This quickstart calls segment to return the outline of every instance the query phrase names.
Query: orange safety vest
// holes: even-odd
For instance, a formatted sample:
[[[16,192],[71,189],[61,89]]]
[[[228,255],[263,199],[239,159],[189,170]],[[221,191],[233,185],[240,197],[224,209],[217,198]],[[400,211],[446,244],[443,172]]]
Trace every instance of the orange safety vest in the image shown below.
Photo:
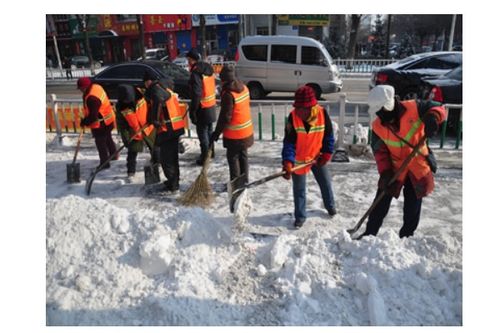
[[[415,100],[401,101],[401,103],[406,109],[400,120],[400,129],[396,134],[415,147],[421,138],[425,135],[423,123],[419,116],[417,104]],[[406,157],[411,154],[413,148],[399,138],[387,127],[382,125],[380,118],[377,117],[373,123],[373,130],[381,140],[385,143],[389,150],[393,167],[395,170],[399,169]],[[418,180],[428,175],[431,171],[426,158],[429,153],[427,145],[422,145],[418,154],[413,158],[406,169],[402,172],[398,178],[398,182],[403,183],[409,172]]]
[[[244,90],[239,93],[231,91],[230,92],[234,99],[234,103],[232,115],[230,123],[227,125],[223,131],[223,137],[230,139],[243,139],[253,135],[253,127],[250,108],[250,100],[248,87],[244,86]]]
[[[316,105],[312,108],[319,108],[318,116],[315,123],[312,125],[307,133],[303,121],[296,114],[295,109],[291,111],[292,117],[292,123],[297,135],[296,147],[295,166],[308,163],[316,159],[320,152],[324,135],[325,127],[324,109],[319,105]],[[312,166],[311,164],[294,172],[296,174],[305,174],[309,172]]]
[[[133,132],[131,134],[135,133],[140,130],[143,126],[147,124],[147,116],[148,108],[146,100],[142,97],[137,103],[135,109],[133,110],[129,108],[121,111],[122,115],[124,116],[126,120]],[[151,125],[144,129],[144,133],[148,136],[150,135],[154,127]],[[143,138],[142,133],[133,138],[136,140],[142,140]]]
[[[99,128],[99,124],[102,120],[107,125],[111,124],[115,121],[115,117],[111,103],[104,89],[98,84],[93,83],[89,91],[84,97],[84,117],[88,117],[89,111],[87,105],[87,99],[92,96],[96,97],[101,101],[101,105],[99,109],[99,112],[102,118],[87,126],[93,129]]]
[[[166,88],[166,90],[172,95],[165,103],[173,130],[177,130],[185,127],[185,122],[184,118],[185,114],[183,114],[179,102],[177,94],[170,89]],[[160,120],[163,124],[157,132],[166,132],[168,129],[165,123],[166,121],[163,113],[160,114]]]
[[[202,94],[200,103],[202,108],[209,108],[215,105],[216,105],[216,86],[215,75],[213,74],[209,76],[205,75],[202,75]]]

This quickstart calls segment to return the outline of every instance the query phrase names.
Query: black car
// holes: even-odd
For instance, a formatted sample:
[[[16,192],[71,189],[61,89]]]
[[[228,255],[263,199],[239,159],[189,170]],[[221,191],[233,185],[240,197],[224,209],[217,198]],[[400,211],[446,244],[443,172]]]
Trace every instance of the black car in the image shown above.
[[[421,95],[426,99],[430,99],[445,104],[462,104],[462,65],[439,77],[431,79],[426,79],[422,80],[422,90]],[[449,108],[448,125],[451,128],[457,128],[460,115],[460,109],[453,108]]]
[[[446,104],[462,104],[462,65],[443,75],[436,78],[424,79],[422,81],[422,91],[421,95],[426,99],[434,100]]]
[[[422,83],[422,79],[426,79],[440,76],[462,65],[462,52],[430,52],[426,53],[416,54],[386,66],[373,70],[370,86],[371,89],[376,85],[385,84],[393,86],[396,94],[403,100],[412,99],[419,97]]]
[[[93,77],[92,81],[101,85],[111,99],[117,99],[117,87],[122,84],[129,84],[136,86],[143,87],[143,77],[146,71],[151,73],[164,83],[168,83],[171,88],[182,98],[190,98],[189,94],[188,81],[190,76],[189,72],[178,66],[172,63],[164,61],[157,61],[152,60],[148,61],[135,61],[118,64],[109,67]]]

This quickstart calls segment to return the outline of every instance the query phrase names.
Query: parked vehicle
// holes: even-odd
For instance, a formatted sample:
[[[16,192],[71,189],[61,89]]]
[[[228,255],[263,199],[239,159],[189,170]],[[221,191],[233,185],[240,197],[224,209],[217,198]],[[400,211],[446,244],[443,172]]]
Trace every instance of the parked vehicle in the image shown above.
[[[419,97],[423,78],[435,78],[448,72],[462,64],[462,52],[429,52],[427,53],[416,54],[381,68],[376,68],[372,73],[370,85],[370,89],[376,85],[383,84],[392,85],[395,89],[395,93],[403,100]]]
[[[187,70],[188,70],[189,66],[187,56],[186,58],[187,52],[182,52],[172,61],[173,63]]]
[[[117,98],[117,87],[121,84],[130,84],[136,86],[142,87],[143,83],[142,79],[146,71],[151,73],[164,83],[168,82],[171,88],[182,98],[189,98],[188,82],[190,74],[182,68],[172,63],[163,61],[153,60],[147,60],[145,61],[136,61],[123,63],[111,66],[107,68],[92,78],[92,81],[99,84],[103,87],[110,98]]]
[[[307,85],[313,88],[318,99],[324,93],[340,92],[343,84],[337,67],[323,45],[312,38],[293,36],[251,36],[241,39],[236,56],[236,72],[238,76],[248,87],[252,99],[259,99],[274,91],[281,92],[293,92],[300,86]]]
[[[146,60],[164,60],[162,59],[168,60],[168,54],[166,49],[162,48],[155,48],[151,49],[147,49],[145,50]],[[141,61],[142,60],[142,56],[137,59],[137,61]]]
[[[422,96],[426,99],[430,99],[446,104],[462,104],[462,65],[443,75],[436,78],[423,80],[422,89]],[[452,130],[457,128],[461,109],[449,108],[448,125]]]
[[[89,57],[85,56],[73,56],[70,60],[71,67],[72,69],[83,68],[90,68],[90,61]],[[98,68],[97,69],[102,67],[102,63],[103,62],[94,60],[93,62],[94,64],[94,68]]]

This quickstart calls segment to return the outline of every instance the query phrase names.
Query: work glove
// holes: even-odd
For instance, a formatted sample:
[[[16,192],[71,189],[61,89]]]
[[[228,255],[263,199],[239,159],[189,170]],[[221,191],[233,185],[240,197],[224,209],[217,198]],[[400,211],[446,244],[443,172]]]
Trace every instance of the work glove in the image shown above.
[[[90,123],[87,118],[82,118],[84,119],[81,119],[80,123],[80,127],[89,126],[90,124]]]
[[[218,134],[214,132],[213,134],[212,132],[210,139],[210,143],[213,144],[213,143],[218,141],[220,134]]]
[[[316,161],[316,165],[319,167],[321,167],[325,165],[331,160],[333,154],[324,152],[323,154],[322,152]]]
[[[424,131],[427,138],[430,138],[437,134],[438,130],[438,124],[436,116],[431,113],[427,113],[424,117],[424,125],[425,123]]]
[[[281,170],[285,171],[285,174],[282,176],[287,180],[289,180],[291,177],[292,172],[293,164],[291,161],[286,160],[283,164],[283,169]]]
[[[378,188],[382,190],[385,190],[387,195],[395,196],[398,187],[398,183],[399,182],[395,181],[391,184],[389,184],[394,175],[394,171],[391,169],[383,171],[380,175],[380,177],[378,183]]]

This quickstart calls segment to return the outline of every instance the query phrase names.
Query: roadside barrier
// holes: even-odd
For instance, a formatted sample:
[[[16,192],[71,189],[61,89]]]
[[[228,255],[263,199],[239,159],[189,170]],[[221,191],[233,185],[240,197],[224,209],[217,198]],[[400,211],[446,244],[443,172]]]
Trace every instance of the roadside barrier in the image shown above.
[[[372,132],[371,125],[373,120],[367,111],[367,102],[348,101],[345,93],[339,93],[339,101],[319,101],[329,114],[331,119],[338,127],[338,134],[336,140],[336,147],[344,147],[348,145],[370,145],[372,138]],[[289,113],[293,108],[293,100],[253,100],[250,105],[253,111],[254,133],[257,140],[267,140],[274,141],[282,139]],[[52,94],[47,102],[46,111],[46,132],[56,132],[61,141],[63,133],[78,133],[80,120],[83,115],[83,104],[81,99],[62,99]],[[462,105],[451,105],[446,105],[447,119],[442,125],[439,148],[445,147],[447,127],[449,122],[450,109],[460,112],[454,115],[456,138],[454,144],[454,149],[460,149],[462,137]],[[186,135],[192,138],[192,132],[196,133],[195,127],[190,124],[189,117],[186,113]],[[368,131],[366,140],[357,136],[357,129],[361,126]],[[184,111],[188,108],[189,100],[182,99],[180,104]],[[110,100],[115,105],[116,100]],[[220,99],[216,103],[220,106]],[[350,132],[349,137],[346,132]]]

